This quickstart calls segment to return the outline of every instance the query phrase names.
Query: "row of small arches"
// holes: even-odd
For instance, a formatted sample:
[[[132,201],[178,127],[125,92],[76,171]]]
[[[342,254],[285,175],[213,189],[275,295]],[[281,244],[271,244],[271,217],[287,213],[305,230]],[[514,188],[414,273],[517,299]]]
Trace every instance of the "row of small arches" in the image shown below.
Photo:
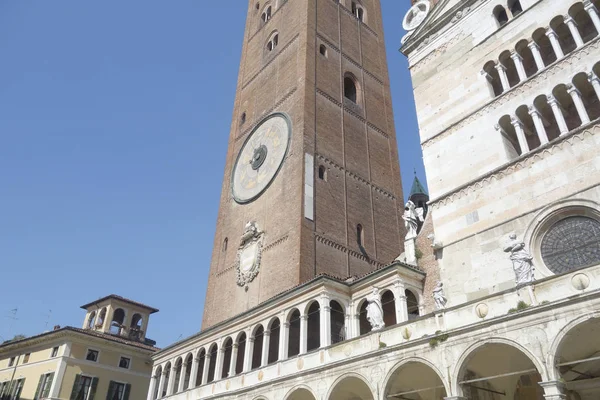
[[[493,14],[499,26],[505,25],[511,19],[519,15],[523,10],[521,5],[520,0],[510,0],[506,3],[506,7],[503,5],[497,5],[493,10]]]
[[[600,62],[595,64],[590,72],[581,72],[575,75],[568,84],[560,84],[554,87],[550,94],[541,94],[534,99],[532,105],[522,105],[518,107],[513,115],[504,115],[499,119],[497,128],[508,141],[508,150],[515,156],[523,154],[534,149],[600,117]]]
[[[158,366],[154,378],[161,379],[162,384],[155,385],[152,399],[162,398],[195,387],[230,377],[273,364],[279,361],[317,350],[322,347],[339,343],[349,338],[349,328],[346,323],[349,318],[341,301],[331,300],[326,303],[329,316],[328,332],[330,336],[326,343],[321,343],[322,336],[321,323],[322,302],[314,300],[305,307],[303,314],[299,308],[293,308],[287,315],[283,324],[279,317],[274,317],[264,324],[258,324],[249,332],[243,331],[234,336],[227,336],[220,345],[216,342],[168,362],[163,366]],[[391,290],[384,290],[381,294],[383,317],[386,327],[399,323],[396,311],[396,298]],[[367,319],[367,300],[362,300],[358,306],[358,322],[356,336],[367,334],[371,331],[371,326]],[[420,317],[419,304],[416,295],[410,290],[406,289],[404,293],[406,302],[406,312],[408,321]],[[169,387],[169,379],[174,372],[173,384]],[[305,335],[302,334],[302,324],[306,324]],[[191,374],[194,366],[195,375]]]
[[[485,63],[482,72],[489,84],[492,97],[498,96],[531,77],[563,57],[597,37],[600,30],[600,22],[595,4],[600,4],[600,0],[593,0],[590,6],[586,6],[581,2],[577,2],[569,8],[567,17],[560,15],[553,18],[547,28],[539,28],[534,31],[531,39],[524,39],[516,43],[514,50],[507,50],[501,53],[497,61],[489,61]]]
[[[111,333],[118,335],[122,334],[127,327],[125,323],[126,313],[121,307],[114,310],[109,329]],[[87,329],[100,329],[103,327],[107,314],[107,307],[103,307],[99,312],[93,311],[89,314],[86,326]],[[139,330],[142,328],[143,318],[140,313],[134,313],[129,324],[129,329]]]

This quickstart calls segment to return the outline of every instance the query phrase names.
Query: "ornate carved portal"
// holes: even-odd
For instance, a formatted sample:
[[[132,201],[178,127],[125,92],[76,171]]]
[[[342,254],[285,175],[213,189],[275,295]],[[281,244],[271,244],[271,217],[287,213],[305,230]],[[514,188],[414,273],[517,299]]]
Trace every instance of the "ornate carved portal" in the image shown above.
[[[263,242],[262,238],[264,232],[260,231],[255,221],[251,221],[247,223],[238,248],[236,262],[235,266],[238,285],[248,290],[248,286],[255,278],[259,272],[262,253]]]

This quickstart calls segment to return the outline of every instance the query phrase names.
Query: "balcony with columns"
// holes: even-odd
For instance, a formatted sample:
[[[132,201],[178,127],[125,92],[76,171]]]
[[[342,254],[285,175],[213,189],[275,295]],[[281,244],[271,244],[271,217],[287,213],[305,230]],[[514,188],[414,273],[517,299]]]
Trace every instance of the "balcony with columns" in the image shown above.
[[[498,61],[487,61],[480,74],[488,81],[492,98],[505,94],[553,65],[571,53],[586,46],[589,42],[598,37],[600,30],[600,14],[597,7],[600,6],[600,0],[585,0],[571,5],[566,14],[554,17],[546,27],[541,27],[534,31],[531,38],[524,39],[516,43],[514,49],[504,51],[499,56]]]
[[[296,370],[294,365],[308,355],[348,342],[371,333],[371,326],[367,319],[367,297],[375,287],[379,290],[386,330],[424,317],[423,288],[425,273],[412,266],[398,262],[394,263],[357,280],[352,278],[344,280],[326,276],[318,277],[241,315],[164,349],[154,357],[155,365],[149,399],[154,400],[235,377],[262,376],[280,373],[285,361],[285,369]]]

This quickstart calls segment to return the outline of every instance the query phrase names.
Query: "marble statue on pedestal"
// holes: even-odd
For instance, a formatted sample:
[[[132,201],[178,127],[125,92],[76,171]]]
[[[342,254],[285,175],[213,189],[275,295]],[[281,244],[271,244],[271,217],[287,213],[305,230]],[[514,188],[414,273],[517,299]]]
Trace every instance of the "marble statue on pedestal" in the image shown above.
[[[385,324],[383,318],[383,312],[380,294],[378,289],[373,286],[372,293],[366,297],[368,304],[366,309],[367,313],[367,319],[372,327],[372,331],[376,331],[384,328]]]
[[[445,308],[447,302],[447,298],[445,296],[443,287],[443,283],[440,281],[433,290],[433,298],[435,302],[436,307],[439,311]]]
[[[414,203],[410,199],[406,204],[404,213],[402,217],[404,219],[407,232],[405,239],[408,240],[416,238],[418,231],[419,227],[419,223],[424,221],[422,208],[417,209]]]
[[[534,281],[534,273],[533,258],[529,252],[525,250],[525,243],[517,240],[517,235],[513,233],[509,237],[509,241],[504,248],[504,251],[510,253],[510,258],[513,264],[513,268],[515,273],[515,278],[517,286],[530,283]]]

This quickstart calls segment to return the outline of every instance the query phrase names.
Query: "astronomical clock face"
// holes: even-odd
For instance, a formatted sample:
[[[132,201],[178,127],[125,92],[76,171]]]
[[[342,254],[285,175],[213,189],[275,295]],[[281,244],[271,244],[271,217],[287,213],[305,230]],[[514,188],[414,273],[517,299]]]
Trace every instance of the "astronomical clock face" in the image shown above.
[[[237,203],[247,203],[252,201],[262,194],[275,177],[282,164],[288,149],[291,132],[291,124],[286,114],[276,113],[264,119],[252,132],[246,140],[238,155],[232,176],[232,194]]]

